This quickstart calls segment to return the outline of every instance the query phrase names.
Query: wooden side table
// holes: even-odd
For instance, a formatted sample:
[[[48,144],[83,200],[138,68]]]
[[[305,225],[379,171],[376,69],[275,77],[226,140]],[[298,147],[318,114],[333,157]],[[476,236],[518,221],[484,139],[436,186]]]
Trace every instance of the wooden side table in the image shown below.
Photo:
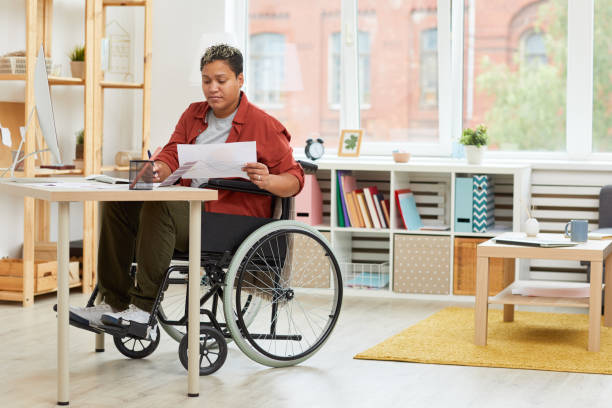
[[[475,344],[484,346],[487,342],[488,304],[504,304],[504,321],[509,322],[514,321],[514,311],[515,305],[527,305],[569,307],[580,307],[589,309],[589,324],[588,351],[600,351],[600,336],[602,293],[602,275],[603,265],[605,261],[606,282],[612,282],[612,240],[590,240],[585,243],[570,247],[545,248],[539,247],[497,244],[494,238],[477,246],[477,271],[475,313]],[[489,258],[516,258],[588,261],[591,263],[590,290],[589,298],[539,297],[512,295],[512,284],[490,300],[488,296],[489,276]],[[605,295],[605,306],[604,325],[608,327],[612,326],[612,290],[606,290]],[[540,234],[539,237],[562,240],[563,236],[559,234]],[[516,238],[518,233],[504,233],[497,238]]]

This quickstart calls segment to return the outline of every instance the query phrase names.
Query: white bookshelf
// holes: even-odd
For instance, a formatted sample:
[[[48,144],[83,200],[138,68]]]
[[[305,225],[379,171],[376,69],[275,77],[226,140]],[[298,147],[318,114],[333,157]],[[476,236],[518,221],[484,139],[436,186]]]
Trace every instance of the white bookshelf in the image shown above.
[[[411,298],[473,300],[473,296],[453,295],[453,245],[455,237],[491,238],[505,231],[519,231],[527,217],[525,209],[530,197],[531,167],[526,164],[498,164],[485,162],[481,165],[467,165],[464,160],[418,158],[406,163],[394,163],[391,158],[364,157],[339,159],[331,157],[315,162],[318,166],[317,177],[323,193],[324,223],[315,228],[330,233],[332,246],[340,262],[387,262],[389,266],[389,284],[387,289],[347,289],[349,294],[396,296]],[[394,240],[397,235],[447,237],[450,248],[448,295],[416,293],[397,293],[393,291],[394,264]],[[386,229],[339,227],[336,201],[337,193],[336,170],[351,170],[359,187],[376,185],[390,203],[391,228]],[[495,183],[496,205],[496,228],[500,223],[505,229],[494,229],[485,233],[454,232],[454,214],[455,180],[457,176],[482,174],[491,175]],[[411,231],[403,229],[399,222],[394,198],[396,189],[409,188],[414,184],[422,191],[431,185],[431,194],[442,195],[444,200],[435,199],[436,210],[432,210],[431,204],[420,206],[417,198],[417,206],[425,224],[446,224],[451,228],[446,231]],[[517,262],[517,270],[523,266]]]

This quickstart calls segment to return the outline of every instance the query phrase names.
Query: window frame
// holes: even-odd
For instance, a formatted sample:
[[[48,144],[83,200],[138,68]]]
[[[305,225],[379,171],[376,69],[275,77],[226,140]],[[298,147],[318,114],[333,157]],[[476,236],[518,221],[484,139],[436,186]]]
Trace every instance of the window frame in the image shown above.
[[[594,0],[568,1],[567,65],[566,92],[566,150],[562,152],[514,151],[489,151],[484,155],[491,159],[567,160],[575,161],[586,160],[611,160],[612,152],[593,152],[593,114]],[[473,7],[466,7],[466,0],[437,0],[438,66],[438,143],[367,142],[367,134],[362,147],[362,155],[388,155],[393,148],[403,148],[418,156],[450,156],[453,144],[458,140],[462,132],[464,59],[463,48],[466,13],[474,13]],[[359,90],[358,49],[357,0],[341,0],[341,54],[340,129],[360,128],[360,103]],[[236,0],[238,8],[245,7],[241,12],[245,17],[245,41],[248,49],[248,0]],[[248,58],[245,70],[249,69]],[[457,29],[451,31],[451,25]]]

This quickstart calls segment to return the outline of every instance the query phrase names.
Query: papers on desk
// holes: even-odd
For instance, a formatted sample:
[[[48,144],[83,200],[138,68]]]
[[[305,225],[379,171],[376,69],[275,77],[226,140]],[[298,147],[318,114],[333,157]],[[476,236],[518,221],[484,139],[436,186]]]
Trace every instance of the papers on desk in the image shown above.
[[[88,176],[84,179],[89,180],[91,180],[105,183],[110,184],[129,184],[129,180],[125,178],[122,178],[114,177],[102,174],[94,174],[89,176]]]
[[[196,162],[191,168],[185,171],[181,177],[190,179],[207,178],[226,178],[237,177],[248,178],[247,173],[241,170],[247,162],[257,162],[256,149],[256,141],[250,142],[223,143],[215,144],[199,144],[177,145],[177,149],[179,160],[179,164],[181,167],[190,162]]]
[[[602,228],[598,229],[588,233],[588,239],[600,240],[603,239],[612,239],[612,228]]]
[[[128,186],[125,184],[113,184],[94,182],[66,182],[62,181],[60,182],[34,183],[24,183],[21,185],[40,187],[56,187],[60,188],[64,190],[107,190],[127,190]]]
[[[531,281],[516,281],[512,287],[512,294],[516,295],[529,296],[553,297],[589,298],[590,283],[570,282]]]

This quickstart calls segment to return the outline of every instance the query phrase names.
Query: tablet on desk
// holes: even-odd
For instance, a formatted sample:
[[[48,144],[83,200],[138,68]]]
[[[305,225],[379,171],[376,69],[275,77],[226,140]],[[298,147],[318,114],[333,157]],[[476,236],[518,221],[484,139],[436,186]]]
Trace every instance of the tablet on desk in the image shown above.
[[[562,247],[570,247],[578,245],[579,243],[567,240],[556,240],[540,238],[495,238],[495,242],[499,244],[504,244],[526,246],[530,246],[547,248]]]

